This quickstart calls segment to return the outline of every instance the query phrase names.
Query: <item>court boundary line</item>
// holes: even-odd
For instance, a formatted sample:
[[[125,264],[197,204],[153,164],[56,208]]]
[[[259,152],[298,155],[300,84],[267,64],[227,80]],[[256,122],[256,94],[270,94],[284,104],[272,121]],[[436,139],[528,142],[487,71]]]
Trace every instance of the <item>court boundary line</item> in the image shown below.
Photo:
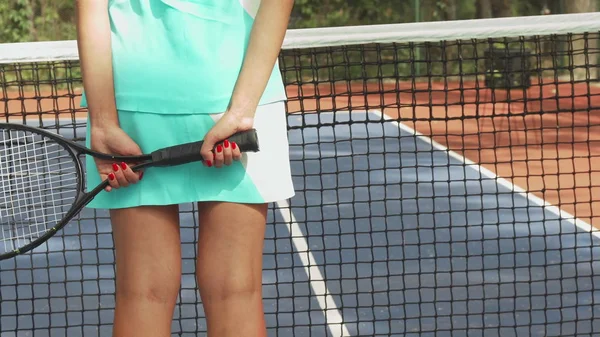
[[[342,314],[331,294],[314,256],[310,249],[307,241],[287,199],[276,202],[278,208],[280,213],[284,219],[297,253],[301,261],[314,293],[310,297],[315,297],[321,309],[324,313],[326,325],[328,326],[330,334],[334,337],[342,337],[351,336]],[[333,327],[338,327],[340,331],[333,332]],[[284,208],[290,212],[283,212]]]
[[[518,194],[537,205],[559,217],[558,221],[567,221],[580,229],[593,235],[600,240],[600,235],[599,230],[585,221],[578,218],[557,206],[552,204],[517,185],[511,182],[507,179],[497,175],[496,173],[482,166],[463,156],[412,128],[407,125],[397,121],[396,119],[386,114],[379,110],[370,110],[369,112],[374,114],[385,120],[393,123],[401,130],[410,134],[430,145],[437,150],[445,152],[450,157],[463,163],[467,166],[475,170],[484,176],[493,179],[497,184],[510,190]]]

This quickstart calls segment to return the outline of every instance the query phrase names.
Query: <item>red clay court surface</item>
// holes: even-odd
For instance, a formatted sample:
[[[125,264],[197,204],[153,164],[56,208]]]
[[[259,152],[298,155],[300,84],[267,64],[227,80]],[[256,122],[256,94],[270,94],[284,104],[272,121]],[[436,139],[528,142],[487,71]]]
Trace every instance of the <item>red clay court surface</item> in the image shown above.
[[[351,86],[326,84],[320,85],[288,86],[288,111],[292,113],[340,110],[378,110],[393,118],[400,118],[401,122],[551,204],[600,229],[600,89],[587,83],[533,86],[525,90],[492,90],[482,87],[475,89],[475,83],[463,83],[463,88],[472,88],[460,90],[457,84],[437,83],[430,85],[424,82],[414,86],[410,83],[393,84],[379,85],[366,85],[359,83]],[[86,111],[79,108],[80,97],[63,92],[10,92],[8,101],[3,97],[1,116],[5,121],[7,112],[11,120],[18,122],[27,112],[28,118],[59,119],[61,124],[72,118],[86,118]]]

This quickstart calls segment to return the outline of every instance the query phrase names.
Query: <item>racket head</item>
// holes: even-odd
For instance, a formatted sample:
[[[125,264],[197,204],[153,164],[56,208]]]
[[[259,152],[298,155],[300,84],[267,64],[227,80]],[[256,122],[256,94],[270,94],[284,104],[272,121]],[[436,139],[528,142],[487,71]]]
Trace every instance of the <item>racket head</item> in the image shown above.
[[[45,242],[69,222],[73,216],[84,194],[84,177],[83,168],[78,156],[67,140],[53,133],[37,128],[25,125],[0,123],[0,261],[29,251]]]

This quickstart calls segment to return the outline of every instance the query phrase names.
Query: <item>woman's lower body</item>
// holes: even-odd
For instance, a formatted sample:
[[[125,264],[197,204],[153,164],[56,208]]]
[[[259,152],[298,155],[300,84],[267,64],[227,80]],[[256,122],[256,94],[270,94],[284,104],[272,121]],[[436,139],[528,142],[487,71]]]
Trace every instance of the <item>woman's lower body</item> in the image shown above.
[[[199,162],[173,167],[145,169],[143,179],[137,184],[100,194],[88,207],[110,209],[116,253],[116,306],[113,336],[143,337],[166,337],[171,335],[171,323],[181,280],[181,248],[178,203],[198,202],[199,234],[196,271],[198,284],[207,320],[208,336],[266,336],[262,298],[262,255],[268,203],[289,198],[294,194],[290,171],[285,108],[283,101],[259,107],[256,114],[255,123],[260,145],[260,152],[243,154],[242,160],[221,168],[206,167]],[[145,153],[159,148],[201,139],[221,115],[162,115],[125,111],[119,111],[120,124]],[[100,181],[92,160],[87,163],[88,186],[94,186]]]

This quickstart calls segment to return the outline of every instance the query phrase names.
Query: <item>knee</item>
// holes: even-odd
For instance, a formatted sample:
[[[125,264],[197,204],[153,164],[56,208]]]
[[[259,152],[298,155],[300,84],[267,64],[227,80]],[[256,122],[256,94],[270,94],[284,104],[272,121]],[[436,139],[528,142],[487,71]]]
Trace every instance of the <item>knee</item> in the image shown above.
[[[261,292],[261,282],[252,277],[245,277],[228,273],[210,274],[199,271],[197,276],[199,289],[203,298],[209,297],[213,299],[221,300],[226,300],[232,298],[243,298],[255,296]]]
[[[167,282],[152,280],[146,280],[142,283],[135,284],[129,283],[122,283],[117,286],[116,293],[117,297],[123,299],[131,301],[138,301],[158,303],[167,304],[176,302],[180,287],[179,278],[175,281],[172,279]]]

